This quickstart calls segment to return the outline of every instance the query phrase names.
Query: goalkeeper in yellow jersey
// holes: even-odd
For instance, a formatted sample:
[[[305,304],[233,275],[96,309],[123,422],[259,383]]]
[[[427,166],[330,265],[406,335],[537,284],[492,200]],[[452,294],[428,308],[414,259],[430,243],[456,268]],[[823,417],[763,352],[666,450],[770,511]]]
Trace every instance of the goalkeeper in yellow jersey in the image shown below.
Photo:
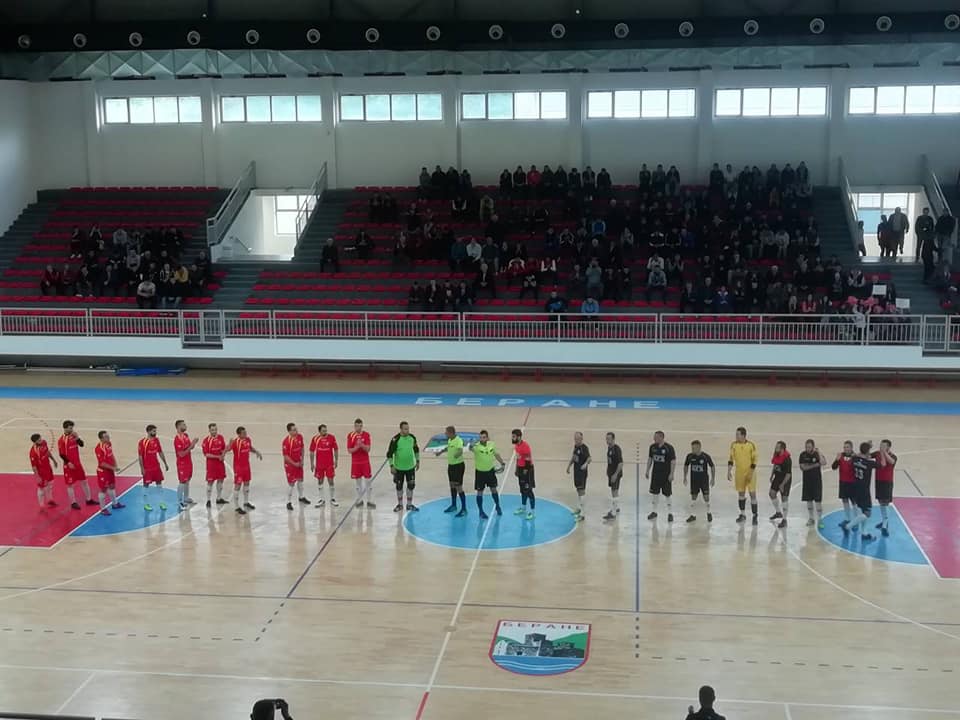
[[[737,523],[744,523],[746,519],[745,511],[746,501],[746,495],[749,491],[752,514],[752,525],[758,525],[758,514],[756,468],[758,459],[757,449],[754,443],[747,439],[747,433],[745,427],[738,427],[736,431],[736,440],[730,444],[727,479],[734,482],[738,494],[739,514],[737,518]]]

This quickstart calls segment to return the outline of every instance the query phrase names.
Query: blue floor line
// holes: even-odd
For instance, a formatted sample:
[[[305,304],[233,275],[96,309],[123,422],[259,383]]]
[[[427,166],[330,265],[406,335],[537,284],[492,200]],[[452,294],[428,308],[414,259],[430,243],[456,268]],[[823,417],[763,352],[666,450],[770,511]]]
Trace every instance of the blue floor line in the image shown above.
[[[627,397],[520,394],[483,395],[343,392],[258,391],[221,389],[203,390],[168,388],[158,389],[118,387],[111,388],[41,387],[0,387],[0,398],[31,400],[54,399],[58,400],[204,402],[247,402],[254,403],[383,405],[398,406],[562,407],[580,409],[615,409],[744,412],[860,414],[915,415],[960,415],[960,403],[810,400],[792,399]]]

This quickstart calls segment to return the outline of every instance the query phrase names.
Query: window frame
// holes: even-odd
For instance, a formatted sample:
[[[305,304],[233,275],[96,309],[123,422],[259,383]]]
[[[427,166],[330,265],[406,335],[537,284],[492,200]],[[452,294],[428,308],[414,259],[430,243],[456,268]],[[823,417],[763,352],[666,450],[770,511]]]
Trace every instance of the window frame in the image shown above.
[[[569,122],[570,117],[569,100],[569,90],[552,88],[551,89],[535,90],[475,91],[460,91],[458,110],[461,122],[483,122],[487,121],[500,122]],[[516,95],[536,95],[537,112],[536,117],[517,117]],[[509,117],[490,117],[490,95],[502,95],[510,97],[511,109]],[[563,95],[563,116],[544,115],[543,106],[543,98],[545,94]],[[484,100],[484,110],[483,117],[465,117],[463,99],[467,96],[482,96]]]
[[[697,93],[696,88],[686,87],[647,87],[641,88],[594,89],[586,91],[585,103],[586,109],[585,120],[637,120],[652,121],[675,120],[691,120],[697,118],[698,110]],[[644,93],[666,93],[666,113],[653,115],[644,113]],[[590,109],[591,97],[608,95],[606,103],[609,107],[609,114],[593,114]],[[689,93],[692,100],[692,114],[673,113],[675,108],[679,109],[680,103],[679,93]],[[634,96],[637,110],[633,111]]]
[[[343,93],[337,95],[336,105],[339,123],[369,122],[380,123],[443,122],[443,92],[428,92],[408,91],[406,92],[393,92]],[[382,96],[387,98],[388,117],[383,119],[372,119],[368,117],[367,104],[367,97],[378,97]],[[398,118],[394,116],[394,96],[412,96],[414,103],[414,118]],[[360,98],[363,118],[344,118],[342,110],[344,98]],[[421,105],[426,97],[438,97],[440,102],[439,106],[440,112],[439,117],[421,117]]]
[[[158,125],[165,126],[188,125],[198,125],[203,123],[203,114],[201,97],[197,95],[165,95],[147,95],[111,96],[102,98],[102,125],[121,126],[119,125],[140,126]],[[156,104],[157,100],[172,100],[176,106],[177,116],[177,121],[157,120]],[[150,101],[151,117],[150,121],[134,121],[131,111],[131,100],[143,101]],[[182,108],[183,100],[194,99],[200,103],[200,116],[198,120],[182,120]],[[125,120],[120,121],[108,119],[108,104],[122,102],[125,110]]]
[[[718,87],[713,90],[713,117],[719,119],[747,119],[751,120],[766,119],[778,120],[785,119],[826,119],[830,116],[829,99],[829,86],[823,85],[759,85],[755,86],[731,87]],[[816,90],[823,92],[823,103],[822,110],[815,113],[807,112],[801,112],[801,97],[807,92]],[[766,112],[745,112],[745,95],[749,91],[766,93]],[[774,96],[779,91],[794,91],[794,104],[792,113],[786,113],[774,112]],[[718,111],[718,98],[720,93],[738,92],[739,108],[738,113]]]
[[[899,85],[854,86],[848,88],[847,106],[849,115],[880,117],[886,118],[905,117],[960,116],[960,83],[914,83]],[[902,103],[900,108],[893,112],[888,111],[880,112],[878,99],[881,88],[893,88],[902,89]],[[855,90],[871,90],[874,100],[872,112],[851,112],[850,107],[850,97]],[[921,88],[932,88],[932,100],[929,108],[918,111],[911,110],[908,100],[912,88],[915,92]],[[943,107],[947,101],[938,104],[938,99],[942,93],[953,93],[957,100],[951,109],[944,110]]]
[[[322,95],[314,93],[284,93],[270,94],[254,93],[241,95],[233,94],[220,95],[218,99],[219,119],[220,123],[233,125],[246,124],[262,125],[267,124],[285,124],[318,123],[323,122]],[[280,120],[274,119],[274,98],[293,98],[294,120],[286,119]],[[267,104],[269,119],[263,120],[250,120],[248,102],[250,98],[267,98]],[[320,98],[319,104],[320,114],[319,119],[301,119],[300,98]],[[226,100],[242,100],[243,114],[243,119],[231,120],[225,119],[223,107]]]

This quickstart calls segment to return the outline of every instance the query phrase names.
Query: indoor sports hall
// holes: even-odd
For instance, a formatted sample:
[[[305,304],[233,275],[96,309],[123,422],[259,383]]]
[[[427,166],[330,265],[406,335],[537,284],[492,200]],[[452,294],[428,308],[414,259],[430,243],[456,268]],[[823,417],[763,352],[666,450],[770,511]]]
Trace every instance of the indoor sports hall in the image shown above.
[[[0,692],[6,706],[56,714],[143,718],[187,715],[242,717],[257,697],[283,696],[303,716],[349,718],[475,718],[518,711],[534,717],[676,717],[703,682],[717,687],[725,714],[736,718],[953,717],[960,630],[956,599],[960,568],[957,535],[960,507],[949,458],[956,452],[953,389],[912,387],[878,394],[862,387],[733,383],[573,383],[253,378],[199,372],[171,379],[4,376],[0,436],[4,475]],[[825,471],[824,529],[805,526],[806,511],[795,495],[786,530],[769,523],[770,502],[765,493],[773,444],[780,440],[797,453],[808,436],[832,460],[845,440],[892,438],[898,458],[890,535],[865,544],[840,532],[835,472]],[[135,456],[146,423],[156,423],[167,446],[177,418],[198,436],[213,421],[227,434],[242,423],[264,458],[253,462],[252,502],[257,507],[241,518],[230,505],[203,507],[203,481],[192,484],[198,505],[179,513],[170,481],[166,513],[143,511]],[[81,437],[109,428],[123,472],[119,486],[125,507],[108,517],[70,510],[60,485],[56,509],[38,512],[26,456],[29,435],[38,430],[52,443],[64,418],[74,419]],[[342,439],[358,416],[372,435],[375,509],[353,508],[354,488],[343,470],[337,474],[340,508],[286,507],[280,444],[292,420],[308,438],[321,421]],[[486,428],[508,463],[501,481],[504,514],[481,524],[470,492],[466,518],[442,513],[449,501],[444,459],[431,453],[449,423],[467,440]],[[709,525],[700,503],[695,522],[687,523],[689,498],[677,479],[672,522],[645,519],[651,506],[643,471],[654,431],[662,430],[681,458],[697,438],[718,466]],[[760,525],[736,525],[736,497],[723,469],[735,427],[745,425],[760,454]],[[394,491],[382,454],[402,419],[419,439],[423,457],[415,492],[419,513],[393,513]],[[571,636],[582,653],[551,667],[495,655],[497,637],[538,632]],[[509,440],[513,428],[523,429],[537,468],[537,515],[531,522],[512,513],[519,501]],[[625,457],[621,512],[613,522],[601,519],[610,506],[602,464],[605,432],[615,432]],[[588,479],[584,522],[575,522],[576,494],[567,467],[575,431],[582,431],[596,459]],[[308,481],[305,495],[316,502],[316,486]]]

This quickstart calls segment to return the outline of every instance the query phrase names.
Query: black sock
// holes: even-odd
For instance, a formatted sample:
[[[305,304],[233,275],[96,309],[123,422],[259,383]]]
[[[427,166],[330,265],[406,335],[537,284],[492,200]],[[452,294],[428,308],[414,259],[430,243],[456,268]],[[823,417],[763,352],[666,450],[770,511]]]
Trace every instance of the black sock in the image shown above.
[[[528,491],[528,492],[530,503],[530,507],[531,511],[535,509],[535,501],[536,503],[534,491],[532,489]]]
[[[527,502],[527,493],[525,490],[521,490],[521,504],[525,509]]]
[[[500,506],[499,494],[497,492],[493,491],[491,494],[496,508],[499,508]]]
[[[450,491],[451,499],[451,504],[455,506],[457,503],[457,499],[458,493],[456,489],[451,487]]]
[[[466,512],[466,497],[464,492],[460,490],[459,495],[459,497],[461,505],[462,510]]]
[[[743,514],[745,510],[746,504],[746,500],[742,498],[738,500],[738,503],[741,514]]]
[[[476,502],[479,510],[482,514],[483,510],[483,495],[478,493],[476,497]]]
[[[755,517],[758,513],[758,504],[754,503],[751,503],[751,507],[752,513]]]

